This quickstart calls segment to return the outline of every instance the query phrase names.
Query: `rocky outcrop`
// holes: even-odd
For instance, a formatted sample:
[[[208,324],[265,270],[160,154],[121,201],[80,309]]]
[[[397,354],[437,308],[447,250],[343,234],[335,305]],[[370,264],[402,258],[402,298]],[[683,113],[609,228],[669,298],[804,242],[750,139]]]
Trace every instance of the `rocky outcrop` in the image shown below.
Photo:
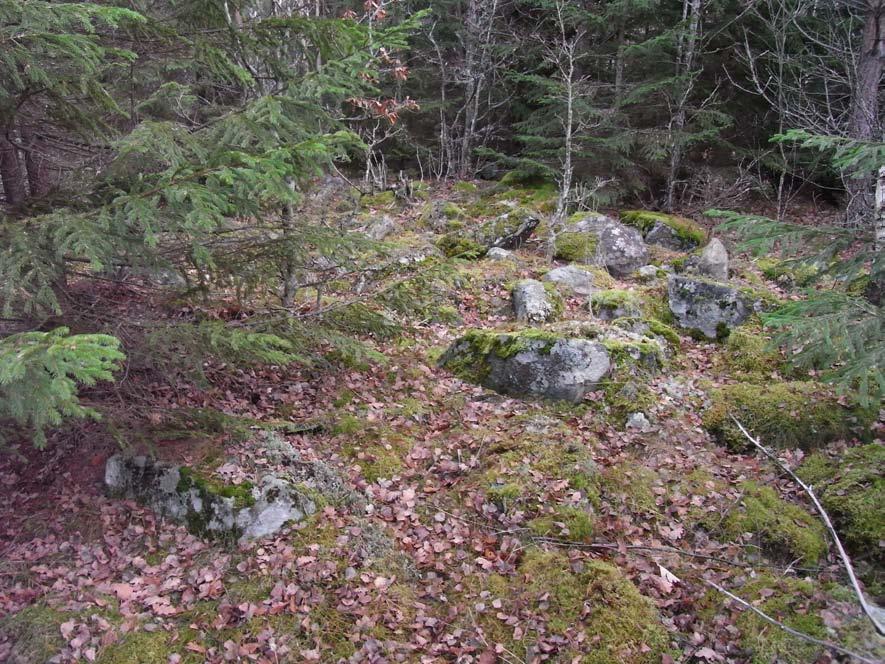
[[[541,331],[528,331],[498,334],[476,330],[469,333],[455,342],[441,358],[440,364],[462,378],[507,395],[579,402],[607,376],[611,368],[609,352],[600,341],[581,338],[571,338]]]
[[[761,310],[761,302],[729,285],[708,280],[677,275],[671,275],[668,280],[668,292],[669,308],[679,326],[702,335],[709,339],[721,339],[729,335],[730,330],[742,323],[753,313]]]
[[[456,229],[440,238],[438,245],[446,256],[475,259],[483,257],[491,248],[514,249],[518,248],[526,242],[540,223],[540,219],[535,214],[525,211],[516,210],[505,214],[483,224],[471,231],[464,229]]]
[[[554,284],[569,292],[579,295],[588,296],[595,292],[593,273],[573,265],[568,265],[555,268],[544,275],[543,280]]]
[[[267,475],[256,485],[246,482],[239,485],[224,484],[198,474],[189,468],[151,459],[144,456],[128,457],[118,453],[107,461],[105,472],[105,484],[110,496],[137,500],[164,517],[185,523],[190,531],[197,535],[253,539],[276,533],[286,522],[297,522],[316,511],[316,503],[295,484],[279,476]]]
[[[365,233],[371,239],[377,241],[381,241],[385,239],[396,230],[396,222],[388,215],[384,214],[371,220],[367,226]]]
[[[520,322],[534,324],[543,323],[553,319],[558,311],[560,302],[555,301],[555,293],[550,293],[541,282],[530,279],[519,281],[514,287],[511,294],[513,308],[516,319]]]
[[[639,210],[630,210],[621,213],[621,220],[639,231],[647,243],[654,244],[675,251],[687,251],[699,246],[704,241],[705,235],[704,229],[692,220],[659,212]]]
[[[728,279],[729,275],[729,257],[726,249],[723,243],[717,238],[713,238],[704,249],[698,261],[696,267],[698,274],[720,281],[724,281]]]

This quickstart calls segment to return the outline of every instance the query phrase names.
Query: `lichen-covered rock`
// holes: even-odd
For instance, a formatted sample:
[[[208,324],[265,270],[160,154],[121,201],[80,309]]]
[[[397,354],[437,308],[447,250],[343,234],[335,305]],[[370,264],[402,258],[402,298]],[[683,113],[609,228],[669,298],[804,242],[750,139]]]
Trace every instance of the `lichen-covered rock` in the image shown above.
[[[530,279],[525,279],[517,283],[514,287],[511,294],[513,308],[516,319],[521,322],[535,324],[547,322],[555,317],[560,303],[554,301],[555,293],[549,292],[541,282]]]
[[[456,341],[440,359],[440,364],[462,378],[502,393],[514,396],[537,397],[579,403],[589,391],[593,391],[610,371],[611,365],[608,351],[602,343],[588,339],[566,337],[547,332],[531,330],[514,333],[497,333],[475,330]]]
[[[472,230],[460,229],[446,234],[438,241],[438,245],[447,257],[455,257],[475,259],[483,257],[491,248],[514,249],[518,248],[526,242],[541,221],[535,214],[522,210],[514,210],[487,222]]]
[[[649,256],[647,248],[640,234],[637,230],[618,223],[606,224],[599,233],[599,239],[597,247],[597,261],[602,265],[615,277],[627,277],[640,267],[647,264]]]
[[[728,279],[729,275],[729,258],[725,245],[717,238],[713,238],[704,249],[700,256],[697,265],[698,274],[720,281],[724,281]]]
[[[668,278],[668,296],[669,308],[679,326],[701,334],[709,339],[722,339],[728,336],[730,330],[744,322],[750,315],[761,310],[762,304],[740,290],[726,284],[678,275],[673,275]]]
[[[112,496],[137,500],[164,517],[183,522],[196,534],[229,537],[258,538],[277,532],[286,522],[301,520],[316,511],[316,504],[292,483],[280,477],[269,475],[263,478],[258,486],[245,483],[238,485],[225,485],[195,474],[190,468],[153,460],[144,456],[127,457],[119,454],[108,459],[105,471],[105,485]]]
[[[768,447],[813,449],[821,447],[835,440],[852,438],[855,431],[864,436],[873,417],[872,412],[843,404],[826,386],[810,381],[796,382],[738,383],[721,387],[712,391],[710,396],[711,406],[703,415],[704,426],[718,441],[740,451],[750,451],[754,448],[734,423],[731,416],[737,418],[748,431]]]
[[[590,272],[573,265],[568,265],[555,268],[544,275],[543,280],[555,284],[563,289],[576,294],[586,296],[594,293],[594,275]]]
[[[684,251],[692,249],[703,243],[705,235],[704,229],[692,220],[677,216],[658,212],[638,210],[631,210],[620,213],[622,222],[638,229],[647,243],[654,244],[676,251]]]

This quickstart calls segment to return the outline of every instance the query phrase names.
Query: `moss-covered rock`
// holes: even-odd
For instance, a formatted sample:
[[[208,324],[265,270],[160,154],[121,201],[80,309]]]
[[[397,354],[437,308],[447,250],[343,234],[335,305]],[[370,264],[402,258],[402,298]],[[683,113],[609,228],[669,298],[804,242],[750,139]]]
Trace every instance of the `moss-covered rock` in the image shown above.
[[[652,211],[630,210],[622,212],[620,216],[623,223],[633,226],[639,230],[647,242],[661,245],[668,248],[678,250],[685,250],[697,247],[704,243],[706,232],[702,227],[692,220],[682,217]]]
[[[615,661],[624,664],[658,664],[669,646],[669,639],[655,607],[617,567],[601,561],[586,561],[580,570],[574,573],[568,558],[560,552],[548,552],[537,549],[528,549],[518,570],[527,579],[522,592],[530,601],[544,601],[548,629],[554,633],[563,634],[577,627],[593,637],[579,660],[583,664],[608,664]]]
[[[396,202],[396,197],[395,192],[391,190],[375,193],[377,194],[363,196],[360,201],[362,206],[368,208],[391,208]]]
[[[711,394],[711,406],[703,415],[704,426],[719,442],[741,451],[754,449],[730,417],[735,416],[746,429],[768,447],[813,449],[821,447],[834,440],[851,438],[855,432],[865,435],[872,420],[872,412],[842,404],[826,386],[813,382],[769,382],[760,384],[740,383],[714,389]]]
[[[827,639],[827,631],[820,614],[822,606],[814,584],[808,581],[765,574],[741,587],[740,592],[741,597],[751,602],[769,616],[798,631],[819,639]],[[738,616],[736,624],[741,633],[741,645],[749,652],[751,664],[770,664],[774,662],[785,664],[805,664],[816,661],[821,653],[820,646],[807,642],[771,625],[755,613],[745,610]]]
[[[765,334],[760,325],[753,325],[748,323],[731,331],[725,345],[725,363],[726,367],[737,373],[754,375],[769,374],[780,370],[783,364],[783,359],[778,349],[772,345],[771,338]]]
[[[785,286],[807,286],[817,278],[820,273],[819,267],[805,262],[789,260],[781,260],[773,258],[761,258],[756,260],[756,264],[766,278]]]
[[[598,241],[598,236],[592,232],[564,231],[557,235],[554,242],[554,255],[556,259],[586,264],[591,263],[595,260]]]
[[[60,653],[66,643],[61,634],[60,625],[72,618],[73,614],[66,613],[42,604],[34,604],[0,619],[0,635],[10,641],[11,645],[9,664],[31,664],[47,662]]]
[[[668,280],[667,291],[669,309],[678,325],[700,338],[721,340],[727,337],[731,330],[745,321],[755,312],[762,308],[761,302],[752,295],[730,285],[699,278],[671,275]]]
[[[618,289],[596,291],[590,296],[589,306],[594,315],[603,320],[613,320],[617,318],[637,316],[641,314],[642,304],[642,298],[637,292]]]
[[[721,524],[723,533],[733,541],[742,541],[744,533],[753,533],[756,543],[771,556],[786,562],[801,561],[804,566],[816,566],[827,552],[826,532],[820,520],[805,509],[782,499],[772,488],[758,485],[754,482],[746,482],[740,486],[742,498],[739,504],[734,507]]]
[[[526,210],[514,210],[470,229],[459,229],[443,236],[436,242],[439,249],[448,257],[454,257],[474,259],[483,257],[489,249],[495,247],[507,249],[514,249],[523,245],[532,234],[539,223],[539,218]]]
[[[453,186],[453,190],[458,193],[463,194],[472,194],[477,192],[478,188],[476,184],[472,182],[466,181],[458,181]]]
[[[811,454],[795,472],[807,483],[813,486],[824,507],[833,520],[842,540],[853,554],[871,591],[878,596],[885,595],[885,551],[882,547],[885,535],[885,447],[880,442],[850,448],[835,460],[822,453]]]

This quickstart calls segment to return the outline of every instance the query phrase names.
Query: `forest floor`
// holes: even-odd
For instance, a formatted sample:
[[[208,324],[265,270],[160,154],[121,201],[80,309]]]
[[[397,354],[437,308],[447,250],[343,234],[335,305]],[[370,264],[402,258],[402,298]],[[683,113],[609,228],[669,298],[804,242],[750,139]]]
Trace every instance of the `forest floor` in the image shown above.
[[[105,497],[102,481],[105,460],[119,448],[100,423],[84,425],[39,452],[24,447],[0,460],[0,661],[129,663],[222,662],[616,662],[662,664],[669,662],[833,662],[852,658],[787,634],[711,587],[712,581],[795,629],[882,662],[884,642],[872,634],[804,494],[775,465],[749,451],[725,447],[710,436],[702,421],[716,388],[745,380],[738,346],[680,337],[664,370],[648,377],[636,404],[650,423],[645,431],[624,426],[631,405],[615,404],[601,391],[577,406],[509,398],[458,379],[436,365],[441,352],[468,329],[513,330],[509,285],[521,278],[537,278],[551,268],[536,240],[515,252],[515,260],[454,261],[444,323],[411,319],[398,336],[365,341],[387,358],[349,367],[207,368],[208,386],[146,384],[138,429],[116,432],[143,450],[193,466],[210,465],[232,484],[275,468],[263,451],[268,438],[291,445],[305,461],[321,460],[336,472],[355,500],[327,500],[315,515],[267,539],[240,544],[202,540],[133,502]],[[739,280],[786,297],[747,257],[736,257],[731,267]],[[419,222],[421,204],[386,209],[406,239]],[[623,278],[607,286],[664,299],[666,279],[645,283]],[[785,383],[790,377],[777,365],[760,367],[752,363],[752,384]],[[562,319],[592,322],[585,298],[567,297]],[[152,295],[130,288],[119,294],[120,308]],[[783,457],[796,467],[804,453],[786,450]],[[831,445],[836,451],[858,443],[850,438]],[[783,405],[785,422],[802,416]]]

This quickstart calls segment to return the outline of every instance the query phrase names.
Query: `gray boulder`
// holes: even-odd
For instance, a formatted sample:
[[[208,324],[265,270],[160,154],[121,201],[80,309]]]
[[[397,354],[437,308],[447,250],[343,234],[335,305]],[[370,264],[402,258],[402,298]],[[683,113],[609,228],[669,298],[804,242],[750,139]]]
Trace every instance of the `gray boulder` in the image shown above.
[[[507,333],[499,334],[477,330],[469,333],[454,343],[440,359],[441,366],[449,368],[463,379],[480,384],[503,394],[520,397],[534,397],[578,403],[608,375],[611,369],[610,353],[602,343],[590,339],[564,337],[538,332]]]
[[[378,218],[373,219],[368,225],[365,232],[370,239],[377,241],[385,240],[396,228],[396,223],[390,216],[385,214]]]
[[[647,243],[651,244],[655,244],[674,251],[679,251],[696,246],[686,242],[679,235],[675,229],[658,220],[646,234],[644,238]]]
[[[509,261],[515,259],[513,252],[509,251],[509,250],[497,247],[491,247],[486,254],[485,258],[497,261]]]
[[[746,320],[752,313],[761,310],[761,302],[754,300],[737,289],[728,285],[702,279],[676,275],[671,275],[668,280],[668,290],[669,308],[678,324],[683,328],[700,333],[710,339],[720,339],[726,337],[732,329]]]
[[[639,231],[619,223],[606,224],[599,233],[597,248],[598,262],[603,265],[613,276],[620,277],[628,276],[640,267],[648,263],[649,256],[647,248]]]
[[[139,501],[164,517],[185,523],[190,531],[197,535],[251,539],[276,533],[286,522],[297,522],[316,511],[316,504],[292,483],[278,476],[268,475],[256,486],[246,483],[239,485],[224,485],[201,477],[188,468],[140,456],[128,457],[117,454],[108,459],[105,471],[105,484],[109,495]]]
[[[727,251],[723,243],[717,238],[713,238],[704,249],[697,264],[697,272],[701,275],[720,281],[724,281],[728,279],[729,273],[729,259]]]
[[[541,282],[530,279],[526,279],[517,283],[512,290],[511,296],[513,309],[516,319],[521,322],[535,324],[547,322],[555,316],[557,306]]]
[[[588,271],[573,265],[569,265],[555,268],[544,275],[543,281],[551,282],[575,294],[587,296],[591,295],[595,289],[593,285],[594,281],[593,274]]]

